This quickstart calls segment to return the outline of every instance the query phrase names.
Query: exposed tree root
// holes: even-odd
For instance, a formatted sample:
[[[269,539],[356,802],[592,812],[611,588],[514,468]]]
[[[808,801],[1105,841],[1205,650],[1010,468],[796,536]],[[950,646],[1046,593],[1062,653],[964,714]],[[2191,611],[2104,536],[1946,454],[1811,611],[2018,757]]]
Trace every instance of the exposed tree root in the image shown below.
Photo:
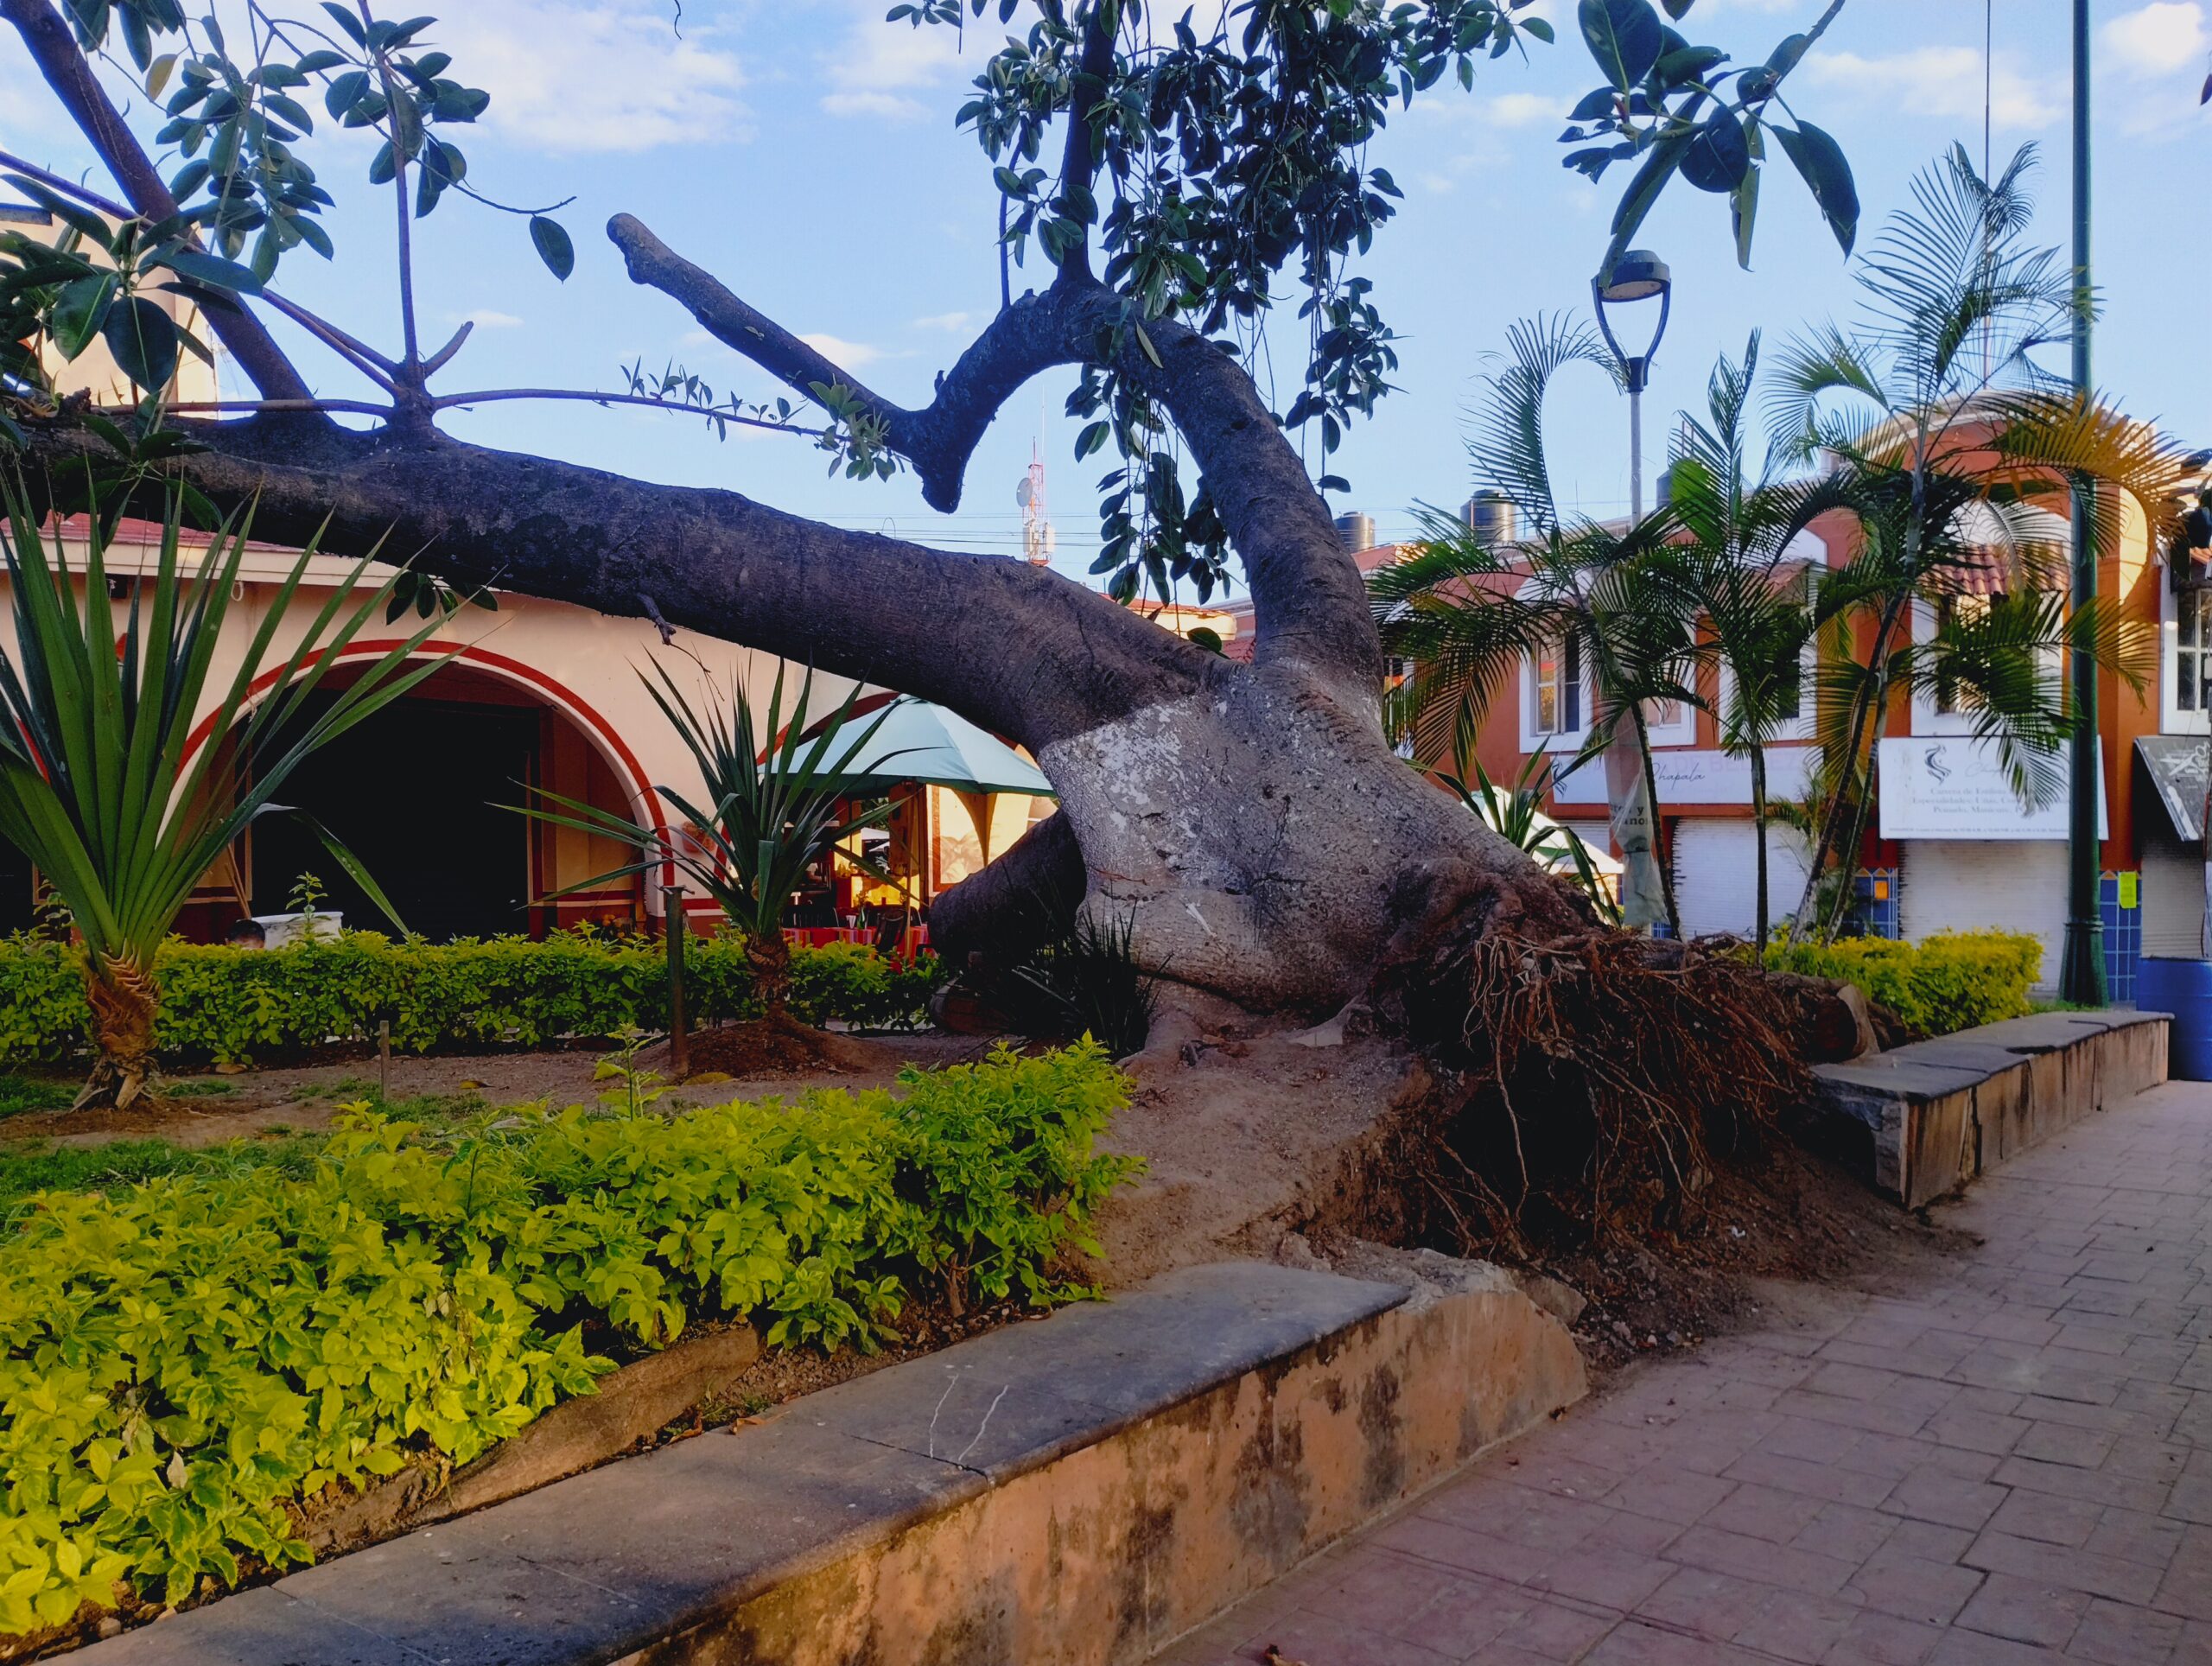
[[[1589,1239],[1694,1213],[1717,1159],[1750,1151],[1808,1092],[1805,1003],[1726,951],[1649,941],[1624,932],[1597,932],[1537,942],[1498,934],[1463,938],[1378,989],[1378,1009],[1430,1050],[1445,1072],[1436,1165],[1421,1179],[1443,1236],[1465,1243]]]

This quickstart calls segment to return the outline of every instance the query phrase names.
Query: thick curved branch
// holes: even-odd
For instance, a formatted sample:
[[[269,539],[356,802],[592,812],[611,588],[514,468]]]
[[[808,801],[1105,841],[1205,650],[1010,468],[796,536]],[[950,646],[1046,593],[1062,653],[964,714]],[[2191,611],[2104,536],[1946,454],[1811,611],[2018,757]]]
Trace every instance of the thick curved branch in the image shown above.
[[[175,216],[179,207],[162,179],[99,85],[68,26],[48,0],[0,0],[0,13],[16,29],[41,73],[117,181],[137,213],[156,222]],[[312,400],[312,391],[258,319],[241,306],[210,308],[207,315],[214,330],[265,399],[288,401]]]
[[[1363,584],[1302,463],[1240,365],[1217,345],[1173,320],[1154,320],[1143,327],[1159,360],[1144,353],[1119,295],[1088,277],[1066,272],[1047,290],[1026,296],[1001,311],[939,382],[931,406],[908,410],[861,388],[699,267],[675,255],[633,216],[616,215],[607,228],[636,281],[664,289],[719,339],[804,392],[814,359],[862,399],[883,423],[888,446],[914,464],[930,506],[947,513],[959,503],[962,474],[976,445],[1004,403],[1036,375],[1059,366],[1112,363],[1166,409],[1192,451],[1245,569],[1255,609],[1257,658],[1286,658],[1372,687],[1379,677],[1382,658]]]
[[[425,441],[258,420],[175,424],[211,448],[184,459],[184,472],[222,508],[252,504],[254,536],[341,554],[408,561],[465,590],[493,586],[627,617],[649,617],[940,703],[1034,749],[1161,701],[1186,697],[1226,664],[1063,577],[1005,557],[949,553],[785,514],[733,493],[652,484],[580,466],[434,438]],[[99,443],[60,420],[32,425],[35,453],[62,487]]]

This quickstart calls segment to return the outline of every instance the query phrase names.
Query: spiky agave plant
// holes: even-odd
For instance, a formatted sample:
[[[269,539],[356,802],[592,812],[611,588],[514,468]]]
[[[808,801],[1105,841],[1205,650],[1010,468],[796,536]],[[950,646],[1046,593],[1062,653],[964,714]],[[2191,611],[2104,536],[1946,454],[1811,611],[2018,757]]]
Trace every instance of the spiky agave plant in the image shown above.
[[[814,673],[806,671],[791,707],[785,706],[785,672],[779,665],[762,727],[741,681],[727,702],[697,709],[663,664],[656,662],[645,688],[692,755],[710,799],[704,806],[664,785],[657,788],[689,824],[683,831],[644,827],[618,814],[540,789],[538,796],[558,809],[527,808],[523,812],[550,823],[618,841],[639,852],[639,860],[567,888],[579,891],[671,864],[714,900],[744,936],[746,957],[769,1022],[785,1024],[791,957],[782,920],[788,902],[819,857],[858,831],[888,819],[888,803],[843,817],[861,760],[893,708],[887,706],[865,723],[853,723],[857,687],[807,736]],[[868,757],[867,773],[876,774],[892,754]],[[856,854],[849,858],[865,872],[887,877]]]
[[[407,664],[437,620],[386,652],[311,719],[303,704],[386,598],[396,578],[368,590],[365,561],[353,564],[286,652],[274,649],[316,550],[311,541],[270,598],[257,626],[232,633],[238,653],[225,683],[215,679],[215,664],[251,533],[251,511],[225,519],[195,567],[182,554],[181,497],[171,493],[152,573],[133,563],[128,607],[110,601],[108,556],[118,518],[95,501],[82,569],[73,569],[59,535],[41,525],[20,479],[0,481],[0,546],[9,575],[15,642],[0,660],[0,826],[67,906],[79,937],[96,1061],[78,1103],[130,1104],[147,1086],[160,994],[152,975],[155,955],[194,887],[258,816],[272,810],[287,779],[305,757],[411,688],[441,663]],[[361,866],[324,830],[305,818],[378,906],[390,909]],[[233,785],[217,768],[226,736],[254,767]]]

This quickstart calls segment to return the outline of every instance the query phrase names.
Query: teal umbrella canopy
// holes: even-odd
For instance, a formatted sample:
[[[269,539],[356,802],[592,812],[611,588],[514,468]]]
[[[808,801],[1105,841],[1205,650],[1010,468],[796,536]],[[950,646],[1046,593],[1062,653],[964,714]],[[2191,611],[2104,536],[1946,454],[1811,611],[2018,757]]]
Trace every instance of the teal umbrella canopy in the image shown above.
[[[858,734],[881,717],[880,725],[844,771],[861,786],[884,789],[902,782],[923,782],[967,792],[1003,792],[1054,797],[1050,780],[1033,764],[980,728],[944,707],[902,696],[893,702],[887,716],[880,711],[853,715],[843,727]],[[836,760],[842,749],[834,739],[824,757]]]

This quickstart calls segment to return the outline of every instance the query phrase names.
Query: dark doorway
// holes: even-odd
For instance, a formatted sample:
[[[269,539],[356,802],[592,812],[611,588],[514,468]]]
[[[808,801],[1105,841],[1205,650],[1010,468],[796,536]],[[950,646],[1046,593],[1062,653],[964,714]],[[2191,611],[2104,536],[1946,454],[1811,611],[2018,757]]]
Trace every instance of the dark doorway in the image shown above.
[[[434,940],[526,932],[531,896],[531,823],[506,806],[527,802],[525,784],[537,780],[541,717],[535,709],[409,698],[387,707],[306,760],[289,778],[276,799],[311,813],[353,852],[392,902],[410,929]],[[337,865],[315,835],[292,818],[270,816],[257,823],[253,837],[253,907],[259,915],[284,912],[299,874],[311,871],[321,881],[327,900],[322,906],[341,910],[349,926],[391,932],[394,927]]]

